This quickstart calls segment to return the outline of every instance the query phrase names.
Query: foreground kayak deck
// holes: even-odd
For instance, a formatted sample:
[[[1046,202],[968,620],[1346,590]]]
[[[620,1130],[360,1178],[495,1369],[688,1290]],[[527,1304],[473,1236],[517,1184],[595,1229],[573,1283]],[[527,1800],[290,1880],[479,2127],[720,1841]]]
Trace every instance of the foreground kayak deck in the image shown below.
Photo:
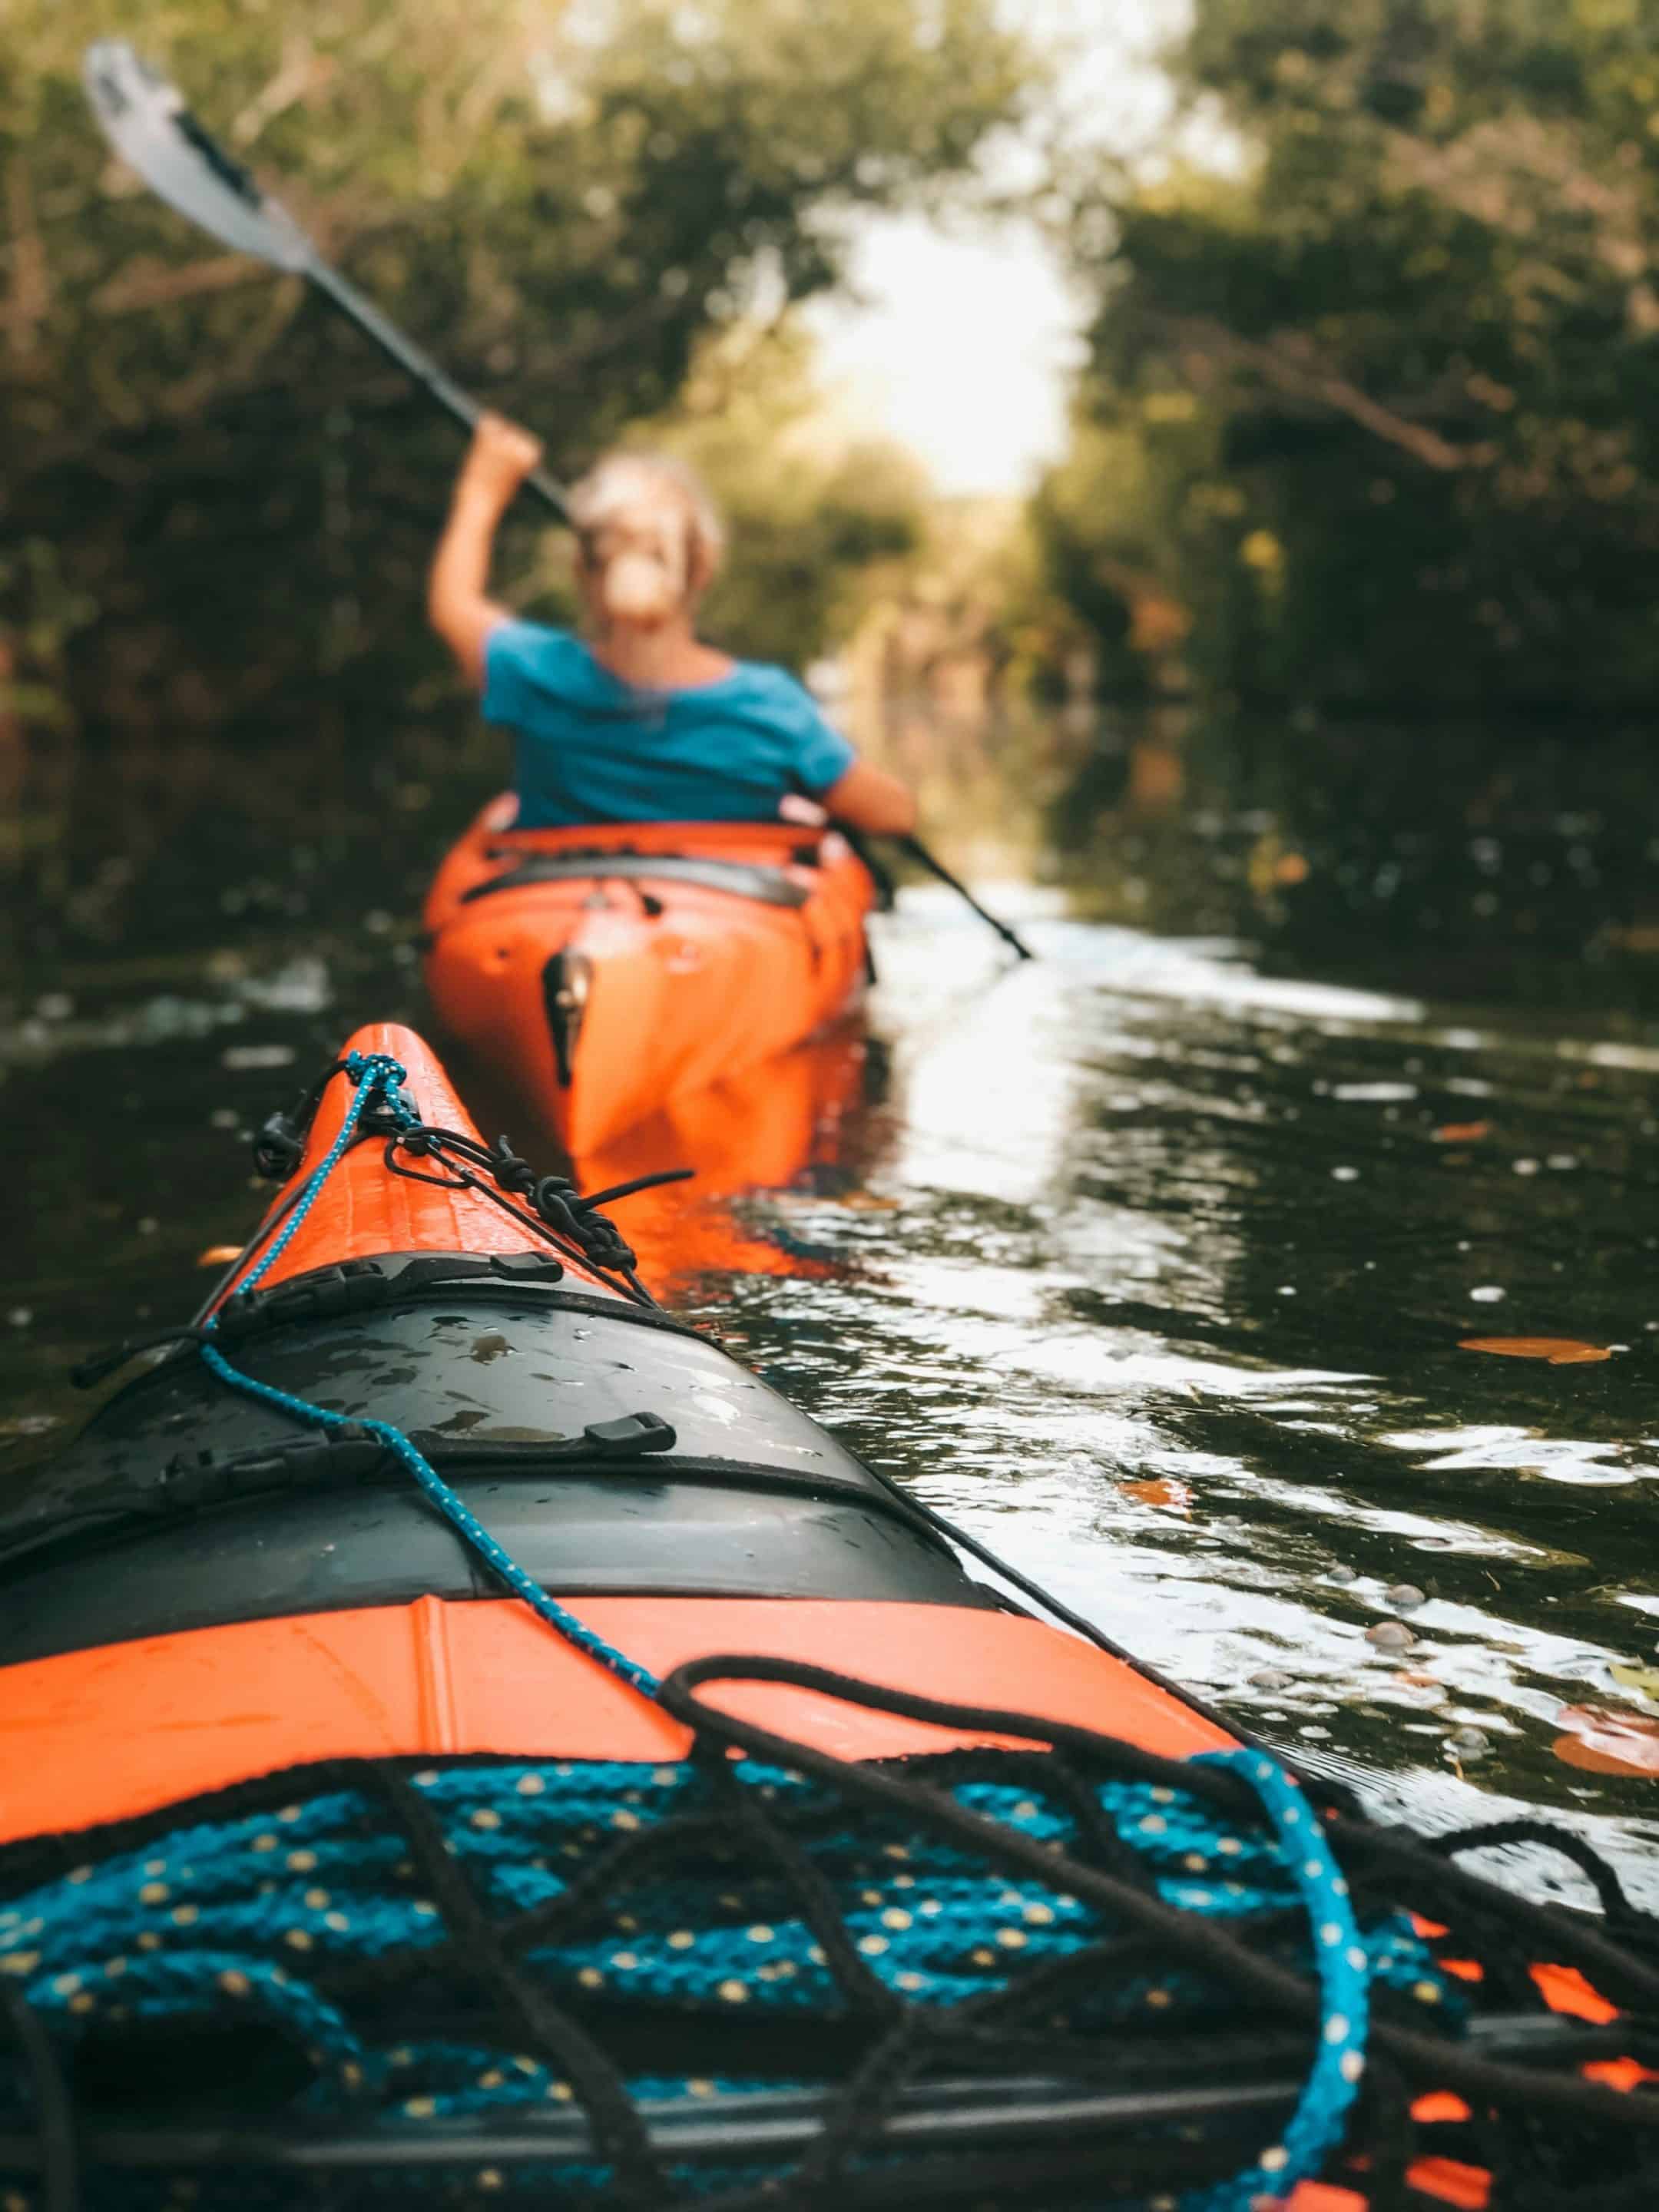
[[[0,2181],[69,2205],[77,2155],[112,2205],[183,2175],[198,2206],[371,2203],[389,2185],[578,2203],[1004,2203],[1237,2207],[1289,2198],[1298,2212],[1492,2203],[1492,2153],[1529,2208],[1534,2152],[1637,2208],[1658,2187],[1639,2030],[1619,2011],[1659,2010],[1659,1940],[1627,1911],[1613,1944],[1571,1914],[1540,1914],[1331,1803],[1321,1819],[1278,1765],[1109,1644],[1047,1624],[968,1568],[941,1525],[724,1352],[642,1298],[617,1236],[563,1185],[480,1143],[434,1060],[407,1030],[371,1030],[295,1118],[291,1172],[257,1243],[214,1295],[215,1321],[111,1395],[71,1448],[0,1506],[0,1995],[31,2024],[26,2080],[0,2040]],[[1366,2021],[1386,2069],[1364,2106]]]
[[[574,1598],[661,1672],[699,1651],[737,1648],[839,1665],[854,1651],[902,1685],[1020,1704],[1079,1725],[1109,1708],[1154,1749],[1215,1748],[1224,1734],[1111,1656],[1010,1612],[897,1492],[712,1340],[635,1303],[478,1198],[386,1174],[376,1146],[350,1152],[243,1315],[222,1298],[221,1341],[258,1382],[347,1417],[395,1421],[545,1589]],[[11,1745],[29,1744],[29,1772],[0,1798],[0,1841],[28,1832],[46,1817],[109,1820],[280,1765],[286,1759],[453,1749],[649,1759],[683,1750],[686,1735],[506,1603],[479,1561],[370,1437],[308,1433],[283,1411],[229,1393],[187,1348],[127,1384],[40,1478],[0,1504],[0,1650]],[[843,1756],[887,1756],[942,1740],[933,1729],[846,1713],[804,1692],[756,1692],[761,1711],[781,1706]],[[363,1032],[363,1049],[395,1048],[426,1116],[475,1133],[436,1064],[407,1030]],[[334,1141],[343,1111],[341,1097],[326,1098],[280,1209]],[[166,1727],[131,1734],[137,1713],[167,1692],[185,1697]]]
[[[598,1151],[674,1099],[771,1059],[817,1032],[854,1002],[866,973],[865,921],[875,899],[869,874],[838,834],[779,824],[637,823],[551,831],[503,830],[500,800],[488,806],[442,863],[426,903],[427,981],[434,1005],[447,1027],[533,1103],[544,1124],[578,1158]]]

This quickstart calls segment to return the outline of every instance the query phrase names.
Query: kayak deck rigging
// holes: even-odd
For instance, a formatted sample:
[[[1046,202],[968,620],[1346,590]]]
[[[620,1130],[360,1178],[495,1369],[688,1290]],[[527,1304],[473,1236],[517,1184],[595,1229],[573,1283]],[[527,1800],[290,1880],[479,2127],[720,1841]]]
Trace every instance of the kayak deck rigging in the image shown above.
[[[1344,1793],[1300,1780],[1122,1656],[1086,1620],[1066,1637],[966,1578],[953,1543],[1060,1613],[1022,1577],[862,1464],[710,1342],[645,1302],[614,1231],[560,1178],[547,1194],[516,1153],[416,1114],[385,1034],[313,1101],[304,1167],[184,1345],[113,1396],[54,1471],[0,1513],[0,1676],[15,1755],[0,1805],[0,2178],[39,2184],[50,2212],[79,2203],[78,2172],[186,2179],[197,2207],[363,2201],[391,2185],[656,2207],[983,2202],[988,2187],[1062,2207],[1180,2199],[1182,2212],[1244,2212],[1293,2191],[1294,2212],[1384,2212],[1412,2203],[1565,2205],[1582,2179],[1601,2212],[1645,2212],[1659,2184],[1659,2113],[1644,2018],[1659,2017],[1659,1929],[1583,1840],[1536,1822],[1425,1841],[1369,1822]],[[1602,1921],[1494,1888],[1454,1862],[1498,1840],[1564,1852],[1596,1886]]]

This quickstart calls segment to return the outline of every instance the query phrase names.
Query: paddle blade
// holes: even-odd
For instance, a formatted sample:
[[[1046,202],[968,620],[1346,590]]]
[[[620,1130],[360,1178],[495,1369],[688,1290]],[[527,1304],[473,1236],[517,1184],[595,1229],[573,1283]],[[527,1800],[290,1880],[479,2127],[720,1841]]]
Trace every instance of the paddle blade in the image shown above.
[[[315,258],[310,241],[280,205],[264,197],[250,174],[216,143],[191,114],[178,90],[146,65],[125,40],[104,40],[89,46],[83,62],[84,85],[96,118],[116,150],[158,196],[230,247],[296,274],[307,270]]]

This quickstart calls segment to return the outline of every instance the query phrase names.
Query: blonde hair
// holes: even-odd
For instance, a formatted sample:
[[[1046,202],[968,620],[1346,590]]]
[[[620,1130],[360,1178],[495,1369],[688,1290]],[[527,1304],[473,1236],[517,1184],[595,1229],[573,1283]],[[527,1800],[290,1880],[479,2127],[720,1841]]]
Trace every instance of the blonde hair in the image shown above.
[[[725,549],[725,532],[718,510],[696,473],[671,455],[624,451],[604,456],[571,489],[568,507],[577,530],[581,562],[594,581],[600,606],[614,619],[661,620],[704,589],[718,568]],[[601,555],[597,541],[609,531],[621,541]]]

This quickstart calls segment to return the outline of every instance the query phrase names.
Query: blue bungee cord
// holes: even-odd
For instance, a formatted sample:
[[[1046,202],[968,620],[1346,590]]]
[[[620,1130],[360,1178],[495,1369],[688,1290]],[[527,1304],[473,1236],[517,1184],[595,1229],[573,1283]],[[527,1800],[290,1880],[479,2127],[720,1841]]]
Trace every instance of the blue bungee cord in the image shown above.
[[[1340,2141],[1365,2073],[1369,1960],[1347,1889],[1316,1811],[1294,1778],[1266,1752],[1249,1747],[1201,1756],[1240,1775],[1259,1796],[1309,1915],[1322,2003],[1316,2055],[1295,2113],[1279,2142],[1244,2173],[1179,2197],[1180,2212],[1243,2212],[1286,2195],[1302,2180],[1314,2177]],[[391,1422],[343,1415],[243,1374],[210,1342],[217,1316],[205,1322],[201,1355],[213,1373],[234,1389],[314,1427],[360,1429],[377,1437],[409,1472],[465,1541],[542,1620],[640,1695],[654,1700],[661,1686],[656,1675],[618,1650],[547,1594],[483,1526],[404,1432]],[[376,1098],[398,1128],[414,1127],[420,1117],[402,1091],[407,1071],[390,1054],[352,1053],[343,1069],[356,1088],[339,1133],[310,1177],[274,1243],[236,1288],[249,1291],[265,1276],[296,1235],[336,1165],[356,1139],[362,1114]]]
[[[200,1353],[212,1372],[231,1388],[315,1428],[361,1430],[378,1438],[407,1470],[462,1538],[518,1597],[553,1629],[639,1694],[654,1700],[660,1685],[656,1675],[621,1652],[549,1595],[492,1535],[399,1427],[383,1419],[355,1418],[325,1408],[241,1373],[210,1341],[204,1340]],[[356,1088],[339,1133],[311,1176],[278,1237],[236,1290],[251,1291],[267,1273],[300,1230],[335,1166],[354,1143],[365,1108],[377,1097],[400,1128],[414,1127],[420,1117],[401,1091],[408,1072],[390,1054],[352,1053],[343,1068]],[[204,1340],[216,1328],[216,1313],[204,1326]]]
[[[1261,1797],[1308,1912],[1322,2002],[1316,2057],[1297,2108],[1280,2142],[1264,2152],[1255,2168],[1225,2183],[1181,2197],[1181,2212],[1250,2212],[1262,2197],[1280,2198],[1301,2181],[1316,2177],[1328,2153],[1339,2146],[1365,2071],[1365,2046],[1369,2021],[1369,1956],[1356,1919],[1347,1883],[1335,1861],[1318,1814],[1295,1779],[1269,1753],[1246,1747],[1232,1753],[1199,1754],[1204,1763],[1229,1768],[1243,1778]]]

